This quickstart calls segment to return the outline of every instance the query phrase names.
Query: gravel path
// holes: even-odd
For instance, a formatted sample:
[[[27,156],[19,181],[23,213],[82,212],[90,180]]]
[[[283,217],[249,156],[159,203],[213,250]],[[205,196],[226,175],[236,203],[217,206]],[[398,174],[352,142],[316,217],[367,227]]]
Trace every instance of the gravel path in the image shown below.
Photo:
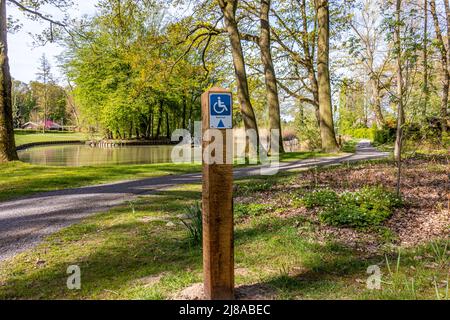
[[[149,194],[177,185],[201,182],[201,173],[159,177],[133,181],[129,181],[50,192],[38,194],[6,202],[0,203],[0,261],[4,260],[32,247],[38,243],[45,237],[90,215],[108,210],[140,195]],[[366,142],[360,144],[356,154],[350,156],[304,160],[300,161],[280,164],[280,171],[285,171],[337,164],[342,162],[375,159],[386,157],[386,153],[379,152]],[[235,169],[234,173],[235,177],[239,178],[261,174],[261,167]]]

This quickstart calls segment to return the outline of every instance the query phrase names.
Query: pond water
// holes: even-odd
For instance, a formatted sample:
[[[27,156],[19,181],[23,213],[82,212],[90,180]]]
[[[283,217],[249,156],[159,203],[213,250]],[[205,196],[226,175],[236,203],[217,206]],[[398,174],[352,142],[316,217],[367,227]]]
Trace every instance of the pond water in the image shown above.
[[[171,162],[171,155],[173,146],[132,146],[117,148],[95,148],[85,145],[52,145],[54,146],[35,147],[19,151],[19,157],[21,161],[32,164],[50,166],[61,166],[76,167],[83,166],[144,164],[167,163]]]

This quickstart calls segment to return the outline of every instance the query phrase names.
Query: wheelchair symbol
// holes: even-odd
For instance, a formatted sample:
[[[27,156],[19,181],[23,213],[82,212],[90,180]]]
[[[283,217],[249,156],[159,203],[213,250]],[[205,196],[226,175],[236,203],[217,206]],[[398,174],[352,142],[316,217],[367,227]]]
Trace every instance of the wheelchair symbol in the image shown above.
[[[223,114],[224,112],[228,112],[228,109],[226,105],[222,102],[220,97],[218,97],[218,101],[214,104],[213,109],[215,113],[219,114]]]

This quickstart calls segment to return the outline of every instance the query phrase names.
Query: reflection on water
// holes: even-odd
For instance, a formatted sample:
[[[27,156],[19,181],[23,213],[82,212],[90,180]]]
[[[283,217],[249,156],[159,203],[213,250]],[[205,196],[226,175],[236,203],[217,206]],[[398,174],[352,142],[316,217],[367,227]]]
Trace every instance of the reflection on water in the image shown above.
[[[165,163],[171,162],[171,153],[174,146],[133,146],[118,148],[94,148],[84,145],[57,145],[53,146],[36,147],[21,151],[19,151],[19,157],[21,161],[38,165],[79,167],[80,166],[106,165],[129,164],[142,164]]]

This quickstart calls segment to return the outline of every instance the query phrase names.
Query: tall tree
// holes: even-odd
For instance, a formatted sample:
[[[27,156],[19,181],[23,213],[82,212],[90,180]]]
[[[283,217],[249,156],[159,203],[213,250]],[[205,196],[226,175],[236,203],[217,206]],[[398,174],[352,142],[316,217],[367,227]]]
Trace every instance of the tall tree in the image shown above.
[[[12,103],[11,91],[12,87],[8,56],[7,31],[6,0],[0,0],[0,81],[0,163],[3,162],[18,160],[18,159],[14,137]]]
[[[60,22],[53,20],[46,15],[39,12],[41,5],[48,4],[53,5],[63,10],[72,4],[70,0],[38,0],[34,1],[16,0],[0,0],[0,162],[14,161],[18,159],[14,137],[12,108],[11,95],[11,78],[8,58],[7,31],[7,2],[14,5],[27,15],[35,19],[39,19],[50,23],[49,32],[43,34],[52,40],[55,33],[54,26],[66,29],[66,25]]]
[[[355,14],[354,20],[350,21],[350,25],[356,36],[350,38],[350,50],[362,66],[363,70],[369,78],[369,85],[371,96],[370,101],[378,127],[381,128],[385,123],[381,102],[386,85],[385,75],[387,66],[390,61],[390,51],[386,50],[386,46],[382,41],[382,34],[380,28],[381,20],[377,10],[378,1],[370,0],[365,0],[362,4],[362,9],[360,14]]]
[[[245,61],[241,41],[241,36],[239,31],[236,17],[236,13],[238,5],[238,0],[218,0],[220,8],[224,17],[225,25],[230,41],[238,91],[238,97],[241,107],[241,111],[246,131],[247,130],[255,130],[257,137],[257,146],[250,146],[247,140],[246,153],[248,153],[251,147],[258,148],[259,142],[259,136],[258,127],[254,110],[251,103]]]
[[[397,194],[400,195],[401,181],[402,152],[403,140],[403,129],[405,119],[404,106],[404,88],[402,57],[401,27],[402,22],[401,17],[401,10],[402,0],[396,0],[395,19],[395,23],[394,38],[396,54],[397,70],[397,117],[397,131],[395,145],[394,156],[397,163],[398,172],[397,179]]]
[[[436,0],[430,0],[430,9],[434,24],[437,43],[441,58],[441,65],[443,77],[442,84],[441,106],[441,110],[442,126],[443,132],[447,131],[448,114],[447,114],[449,99],[450,77],[450,72],[449,68],[450,60],[450,43],[447,49],[443,37],[439,19],[436,8]],[[446,5],[447,17],[446,21],[447,25],[447,32],[448,30],[447,38],[450,37],[450,18],[448,18],[449,11],[448,6],[448,0],[443,0]]]
[[[328,0],[315,0],[315,4],[317,13],[318,29],[318,71],[319,93],[320,124],[320,128],[322,141],[322,149],[329,152],[337,151],[339,149],[336,138],[334,124],[332,108],[331,86],[330,79],[329,55],[330,49],[330,28],[329,5]]]
[[[255,43],[259,47],[264,76],[267,101],[269,113],[269,131],[278,130],[280,133],[276,148],[280,153],[284,152],[281,123],[281,119],[280,104],[277,79],[272,53],[271,24],[270,20],[271,0],[261,0],[259,10],[258,10],[249,3],[247,9],[257,15],[259,15],[259,36],[254,36],[254,35],[241,32],[242,39],[248,41]],[[274,146],[270,143],[274,142],[270,141],[269,153]]]
[[[269,127],[270,131],[274,130],[278,130],[279,132],[278,146],[276,148],[280,153],[284,153],[283,141],[281,131],[281,125],[280,106],[277,81],[271,50],[271,37],[270,20],[269,15],[271,4],[271,0],[261,0],[260,17],[260,34],[259,45],[261,52],[262,63],[264,68],[267,98],[269,110]],[[270,145],[270,150],[271,152],[274,146]]]
[[[272,32],[274,37],[274,41],[280,46],[280,50],[282,55],[288,54],[290,60],[288,64],[293,67],[287,68],[288,72],[285,77],[277,79],[279,86],[290,96],[294,98],[301,104],[306,103],[313,106],[315,110],[317,125],[320,126],[319,94],[319,87],[317,77],[316,55],[317,29],[317,12],[313,9],[312,18],[309,15],[307,0],[299,0],[295,2],[287,1],[279,1],[278,4],[283,6],[271,11],[276,19],[276,26],[272,27]],[[292,89],[289,83],[294,83],[297,89]]]
[[[46,124],[48,119],[49,95],[49,84],[52,80],[51,69],[50,63],[47,58],[45,54],[43,54],[40,60],[40,64],[37,75],[38,80],[42,82],[43,86],[42,95],[41,99],[39,99],[43,112],[43,134],[46,130]]]
[[[423,109],[422,114],[423,112],[423,118],[426,118],[428,106],[430,98],[430,94],[428,78],[429,78],[428,71],[428,14],[428,0],[423,0],[424,27],[423,30],[423,80],[424,102]]]

